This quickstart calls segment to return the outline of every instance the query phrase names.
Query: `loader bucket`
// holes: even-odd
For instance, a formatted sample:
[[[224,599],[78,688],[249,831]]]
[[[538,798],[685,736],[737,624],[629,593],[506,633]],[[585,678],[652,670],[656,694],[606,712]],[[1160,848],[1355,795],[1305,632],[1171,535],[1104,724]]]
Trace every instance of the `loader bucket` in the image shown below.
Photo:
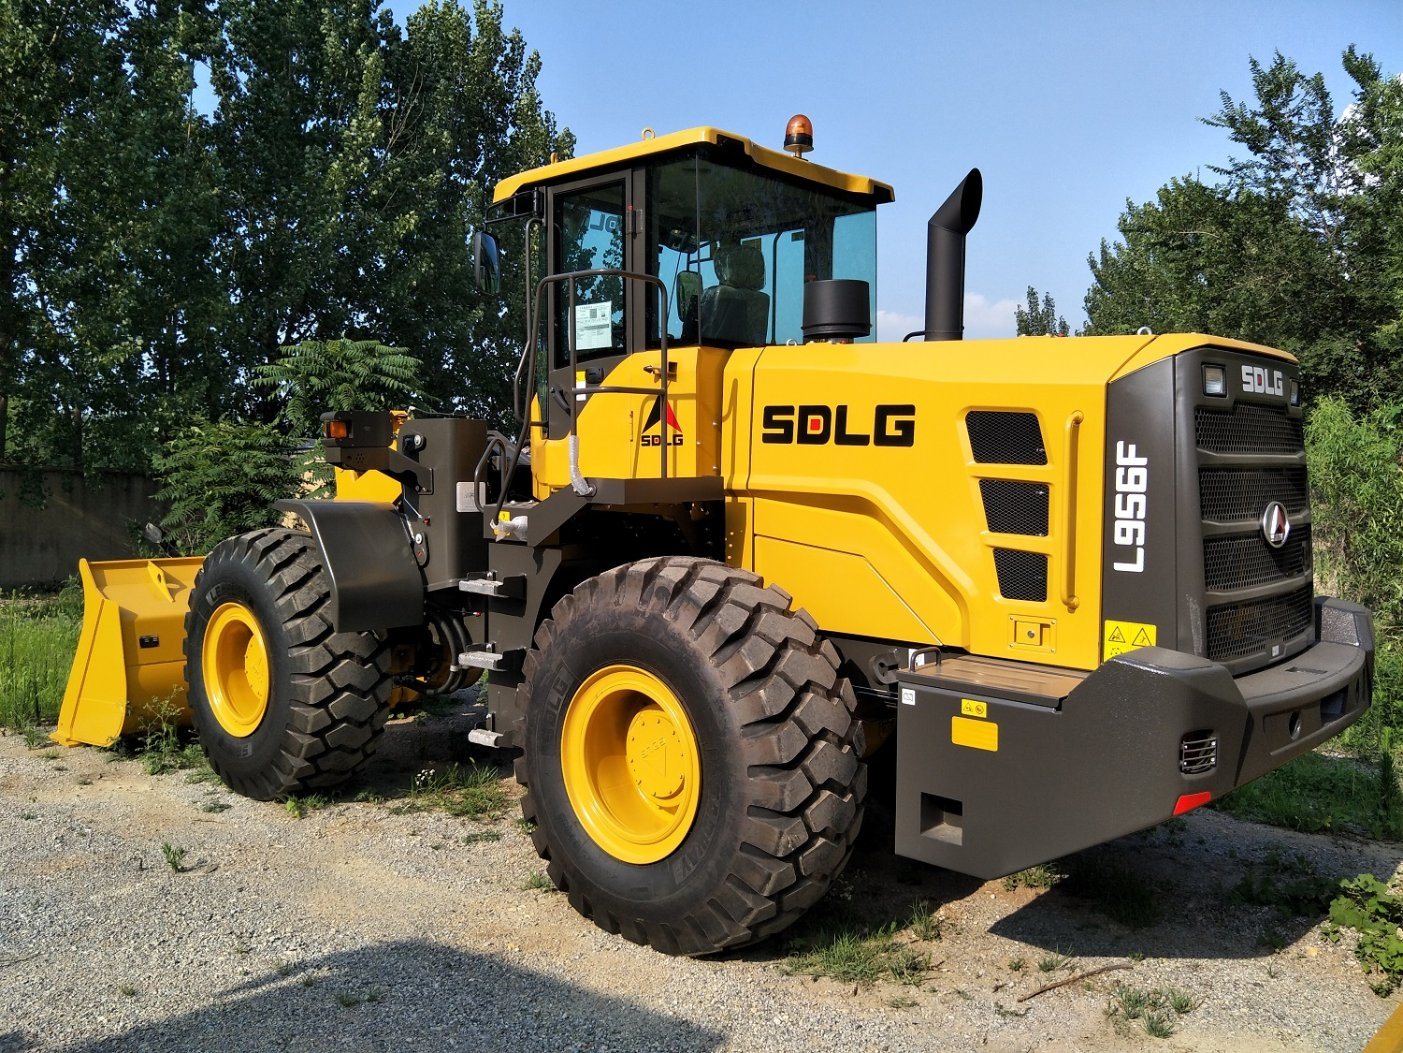
[[[53,740],[67,746],[86,744],[104,746],[163,718],[178,724],[190,723],[183,657],[184,623],[191,589],[204,557],[98,562],[79,561],[79,572],[84,592],[84,620]]]

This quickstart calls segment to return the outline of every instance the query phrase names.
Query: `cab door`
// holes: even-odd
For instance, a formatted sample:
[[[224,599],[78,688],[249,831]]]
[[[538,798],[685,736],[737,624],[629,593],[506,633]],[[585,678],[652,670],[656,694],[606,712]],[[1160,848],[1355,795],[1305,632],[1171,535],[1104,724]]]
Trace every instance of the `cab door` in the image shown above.
[[[574,414],[583,409],[587,397],[574,391],[586,384],[598,384],[629,354],[641,348],[644,292],[637,284],[618,276],[601,276],[552,283],[547,300],[547,368],[540,372],[546,379],[545,390],[538,392],[549,440],[567,437]],[[642,180],[629,171],[551,188],[548,204],[549,216],[547,247],[551,275],[590,270],[643,270],[637,249]],[[573,339],[576,365],[572,372],[570,351]]]

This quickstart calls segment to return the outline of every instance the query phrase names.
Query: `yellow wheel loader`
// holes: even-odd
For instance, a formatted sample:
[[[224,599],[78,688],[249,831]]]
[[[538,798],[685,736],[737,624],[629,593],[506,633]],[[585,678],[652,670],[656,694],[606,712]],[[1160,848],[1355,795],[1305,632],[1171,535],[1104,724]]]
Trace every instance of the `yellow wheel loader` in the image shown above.
[[[395,690],[455,690],[483,672],[489,719],[473,740],[513,750],[536,846],[574,907],[604,928],[672,954],[706,954],[779,932],[822,896],[847,861],[864,812],[867,760],[893,736],[896,852],[988,879],[1151,826],[1212,800],[1319,744],[1354,722],[1370,703],[1373,645],[1369,612],[1315,595],[1298,365],[1281,351],[1200,334],[962,342],[964,240],[981,209],[981,178],[974,170],[930,219],[925,329],[896,344],[873,341],[877,206],[893,199],[888,185],[810,163],[808,122],[796,118],[784,153],[706,126],[527,171],[498,185],[488,226],[527,261],[528,341],[516,375],[516,435],[461,416],[326,415],[324,448],[340,479],[337,500],[280,502],[302,525],[231,537],[209,554],[191,585],[159,564],[121,571],[135,582],[121,597],[87,583],[95,606],[58,737],[99,742],[133,726],[153,692],[184,698],[214,767],[233,789],[264,800],[340,783],[372,753]],[[480,285],[496,291],[499,238],[482,232],[474,243]],[[163,673],[138,676],[144,655],[161,655]]]

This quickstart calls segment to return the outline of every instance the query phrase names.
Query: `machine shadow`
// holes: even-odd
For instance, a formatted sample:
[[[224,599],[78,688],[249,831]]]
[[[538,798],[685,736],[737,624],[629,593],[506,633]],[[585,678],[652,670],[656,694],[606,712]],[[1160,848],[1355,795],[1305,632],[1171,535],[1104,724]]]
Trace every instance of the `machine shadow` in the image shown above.
[[[223,1053],[317,1053],[329,1049],[368,1051],[517,1050],[557,1051],[564,1048],[715,1050],[725,1038],[721,1033],[485,956],[422,941],[394,942],[302,961],[294,968],[265,973],[240,986],[211,994],[207,1008],[141,1026],[111,1037],[68,1047],[70,1053],[129,1053],[145,1049],[219,1050]]]

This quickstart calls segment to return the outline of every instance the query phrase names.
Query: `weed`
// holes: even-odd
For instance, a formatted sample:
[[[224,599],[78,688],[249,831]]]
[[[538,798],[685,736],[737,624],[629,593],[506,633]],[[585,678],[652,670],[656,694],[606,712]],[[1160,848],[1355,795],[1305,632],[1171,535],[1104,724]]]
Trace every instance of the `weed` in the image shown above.
[[[1010,960],[1007,964],[1010,971],[1017,972],[1023,971],[1026,965],[1026,961],[1021,956]]]
[[[495,769],[474,764],[464,765],[451,764],[443,770],[425,769],[416,775],[408,796],[392,809],[394,815],[433,810],[444,811],[458,817],[482,820],[499,818],[506,806],[507,796]]]
[[[249,943],[242,939],[237,939],[233,948],[235,953],[242,956],[250,954],[253,949]]]
[[[1338,929],[1344,926],[1358,931],[1356,955],[1369,978],[1371,988],[1381,997],[1392,993],[1403,980],[1403,941],[1399,935],[1399,927],[1403,922],[1403,896],[1390,892],[1387,886],[1372,875],[1367,873],[1339,883],[1340,894],[1331,904],[1329,913],[1332,930],[1327,931],[1327,938],[1338,939]]]
[[[167,841],[162,843],[162,853],[166,863],[175,873],[183,873],[186,869],[184,862],[187,852],[186,848],[176,846]]]
[[[127,984],[123,984],[118,987],[119,993],[125,997],[131,998],[136,996],[138,992],[136,987]]]
[[[38,757],[43,760],[52,761],[56,761],[61,755],[59,751],[52,748],[47,748],[38,753]]]
[[[1173,1012],[1179,1015],[1188,1014],[1199,1007],[1201,1000],[1187,992],[1174,988],[1165,989],[1165,993],[1169,1006]]]
[[[1265,930],[1258,936],[1258,945],[1273,953],[1278,953],[1285,948],[1288,942],[1281,932],[1273,928]]]
[[[890,998],[886,1002],[887,1006],[893,1009],[903,1009],[912,1008],[919,1004],[917,1001],[905,996],[895,996]]]
[[[1146,1033],[1151,1037],[1161,1039],[1168,1039],[1175,1031],[1175,1026],[1170,1015],[1161,1011],[1154,1011],[1145,1013],[1143,1020],[1143,1026]]]
[[[1055,949],[1039,959],[1038,967],[1041,972],[1048,973],[1068,968],[1072,962],[1072,957],[1062,954],[1059,950]]]
[[[538,870],[533,872],[526,880],[521,888],[526,891],[547,891],[554,888],[554,884],[546,873]]]
[[[344,1008],[351,1008],[360,1004],[362,1000],[359,996],[345,993],[335,995],[338,1004]]]
[[[1078,858],[1063,886],[1069,894],[1092,900],[1101,911],[1113,920],[1133,929],[1155,924],[1160,920],[1162,909],[1153,883],[1137,871],[1104,854],[1093,854]]]
[[[495,842],[501,840],[501,835],[498,831],[487,830],[485,831],[478,831],[465,835],[460,841],[465,845],[470,845]]]
[[[201,806],[201,811],[208,813],[221,813],[230,809],[231,805],[226,801],[218,799],[211,799],[204,802]]]
[[[50,741],[46,732],[42,729],[31,725],[24,728],[22,733],[27,749],[32,750],[40,749]]]
[[[1155,1038],[1168,1038],[1176,1030],[1174,1017],[1191,1012],[1201,1003],[1192,995],[1174,988],[1141,989],[1124,984],[1115,984],[1105,1011],[1108,1018],[1120,1017],[1128,1021],[1139,1020],[1146,1033]]]
[[[301,980],[301,983],[304,988],[311,988],[316,982],[316,978],[311,975],[304,975]]]
[[[995,1013],[1002,1018],[1011,1019],[1015,1019],[1024,1017],[1028,1014],[1030,1007],[1019,1010],[1009,1009],[1000,1003],[996,1002],[994,1006]]]
[[[528,836],[535,831],[536,825],[534,821],[522,816],[516,819],[516,825],[519,831]]]
[[[1035,888],[1051,888],[1066,876],[1066,872],[1058,861],[1031,867],[1003,878],[1003,885],[1006,890],[1013,891],[1020,887]]]
[[[1269,871],[1264,875],[1251,868],[1231,891],[1230,896],[1235,903],[1275,907],[1283,917],[1296,917],[1318,915],[1326,910],[1337,888],[1336,882],[1316,876],[1307,865],[1303,866],[1298,862],[1294,869],[1269,855],[1266,861]]]
[[[939,918],[925,901],[919,901],[912,906],[906,925],[916,939],[927,942],[931,942],[940,939],[942,932],[942,926]]]
[[[293,817],[300,820],[313,811],[319,810],[327,806],[331,801],[327,796],[319,794],[311,794],[300,797],[293,795],[289,795],[284,802],[284,810]]]
[[[27,811],[20,813],[19,818],[28,821],[37,819],[38,815],[31,811]]]
[[[76,781],[78,785],[82,785],[84,786],[92,784],[92,779],[86,776],[80,776]]]

